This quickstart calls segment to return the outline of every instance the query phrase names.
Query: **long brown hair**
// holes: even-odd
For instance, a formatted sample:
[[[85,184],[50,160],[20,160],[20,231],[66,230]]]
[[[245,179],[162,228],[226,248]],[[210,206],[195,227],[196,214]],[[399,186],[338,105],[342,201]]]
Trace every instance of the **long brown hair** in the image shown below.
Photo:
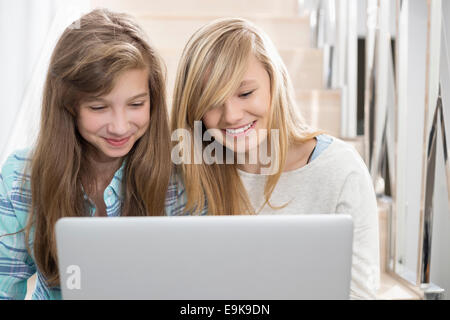
[[[291,81],[285,66],[272,42],[264,32],[248,21],[240,18],[224,18],[213,21],[199,29],[189,40],[183,52],[178,68],[174,92],[171,121],[172,132],[177,129],[185,129],[194,137],[194,121],[200,121],[208,110],[223,103],[237,88],[245,71],[249,57],[253,53],[269,74],[271,89],[271,102],[268,129],[268,142],[271,138],[270,129],[278,129],[280,144],[276,143],[278,163],[274,174],[268,176],[264,190],[265,202],[271,206],[269,199],[283,171],[289,145],[296,143],[301,143],[309,140],[321,133],[306,124],[295,102]],[[185,210],[201,211],[203,203],[207,203],[209,213],[215,215],[225,215],[254,214],[259,208],[252,208],[248,195],[238,173],[236,164],[182,164],[177,168],[184,181],[187,194],[187,202]],[[201,150],[196,150],[192,141],[190,146],[185,147],[201,154]],[[209,142],[203,142],[202,149]]]
[[[37,143],[32,153],[31,172],[31,186],[32,200],[29,218],[26,228],[26,241],[28,245],[31,227],[35,227],[34,244],[34,256],[37,266],[49,285],[58,286],[59,280],[54,225],[60,217],[81,217],[87,215],[81,182],[83,178],[90,177],[90,170],[85,158],[86,144],[77,131],[76,124],[77,110],[81,100],[87,95],[100,95],[109,93],[113,88],[115,80],[119,74],[127,70],[139,68],[148,70],[149,76],[148,83],[150,95],[150,123],[146,132],[135,144],[127,156],[122,179],[123,204],[121,209],[122,215],[144,216],[164,214],[165,198],[171,172],[170,159],[170,144],[165,92],[165,74],[159,56],[149,44],[144,32],[129,16],[102,9],[97,9],[81,17],[75,28],[67,28],[59,39],[52,56],[45,84],[42,106],[41,125]]]

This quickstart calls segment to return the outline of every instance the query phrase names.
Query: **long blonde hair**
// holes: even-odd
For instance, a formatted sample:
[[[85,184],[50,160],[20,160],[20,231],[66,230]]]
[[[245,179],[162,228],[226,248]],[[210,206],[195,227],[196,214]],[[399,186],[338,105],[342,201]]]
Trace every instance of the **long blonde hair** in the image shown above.
[[[32,226],[36,227],[33,245],[35,260],[40,271],[50,286],[59,285],[59,279],[54,227],[57,220],[62,217],[78,217],[87,215],[81,180],[92,176],[86,158],[86,143],[81,137],[76,128],[76,119],[80,102],[87,95],[100,95],[109,93],[113,88],[115,79],[123,72],[132,69],[147,69],[149,74],[148,84],[150,95],[150,123],[146,132],[135,144],[127,156],[122,179],[123,205],[121,209],[122,215],[144,216],[149,215],[164,215],[165,198],[171,172],[169,127],[165,91],[165,76],[159,56],[149,44],[143,31],[130,16],[97,9],[81,17],[78,24],[80,28],[67,28],[60,38],[53,52],[45,84],[42,106],[41,125],[37,143],[32,153],[31,172],[31,188],[32,200],[29,218],[26,228],[26,243],[28,244]]]
[[[265,204],[269,202],[270,197],[283,171],[289,145],[307,141],[320,133],[306,125],[295,102],[291,81],[285,66],[274,45],[264,32],[248,21],[238,18],[226,18],[213,21],[200,29],[191,37],[184,49],[178,68],[175,86],[171,118],[171,131],[181,128],[187,130],[193,137],[194,121],[200,121],[209,109],[222,105],[229,96],[234,93],[240,82],[246,69],[248,59],[253,53],[269,74],[271,91],[271,103],[268,127],[269,134],[267,139],[271,138],[270,129],[279,129],[278,167],[273,175],[268,176],[264,190]],[[206,202],[209,214],[218,215],[254,214],[256,210],[252,206],[240,178],[235,164],[181,164],[177,169],[180,173],[185,184],[188,199],[186,209],[198,212]]]

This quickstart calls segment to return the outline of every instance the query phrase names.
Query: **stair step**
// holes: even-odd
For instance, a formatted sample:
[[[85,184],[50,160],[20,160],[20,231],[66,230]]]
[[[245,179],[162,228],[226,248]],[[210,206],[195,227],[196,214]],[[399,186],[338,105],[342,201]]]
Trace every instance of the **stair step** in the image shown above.
[[[323,52],[321,49],[305,48],[300,48],[298,49],[288,49],[278,50],[287,68],[289,74],[293,83],[294,87],[303,90],[323,89]]]
[[[206,16],[202,17],[196,16],[165,16],[142,14],[135,14],[136,19],[144,29],[153,44],[158,48],[171,48],[184,47],[191,35],[201,27],[209,22],[222,17],[223,16]],[[267,33],[279,50],[306,47],[310,47],[310,32],[309,19],[304,17],[268,17],[264,18],[258,17],[244,17],[253,22]]]
[[[392,203],[383,199],[377,199],[378,212],[379,222],[379,237],[380,259],[380,272],[386,272],[388,263],[387,259],[388,249],[388,230],[389,230],[388,226],[389,222],[390,206]]]
[[[124,12],[148,12],[154,14],[181,14],[204,15],[238,15],[244,12],[252,12],[253,15],[268,15],[291,16],[296,16],[299,11],[298,0],[230,0],[222,1],[200,0],[192,0],[188,1],[182,0],[130,0],[126,1],[122,0],[91,0],[92,7],[105,7],[115,11]]]
[[[341,90],[301,90],[296,92],[296,100],[302,114],[307,124],[308,124],[317,129],[320,129],[333,136],[338,137],[340,136],[341,126]]]
[[[352,145],[358,152],[362,158],[363,159],[365,159],[364,153],[365,155],[364,140],[364,136],[358,136],[355,138],[343,138],[344,141]]]

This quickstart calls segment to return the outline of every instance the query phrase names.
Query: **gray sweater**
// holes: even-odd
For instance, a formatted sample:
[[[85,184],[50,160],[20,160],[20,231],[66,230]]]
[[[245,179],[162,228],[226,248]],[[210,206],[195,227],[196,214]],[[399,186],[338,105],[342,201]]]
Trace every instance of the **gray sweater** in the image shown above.
[[[376,199],[371,178],[366,166],[357,151],[350,145],[337,138],[333,138],[331,144],[310,163],[301,168],[283,173],[271,196],[270,203],[274,206],[279,206],[291,202],[283,209],[275,210],[266,205],[259,214],[325,214],[332,213],[352,215],[354,225],[351,288],[350,299],[374,299],[379,286],[380,277],[378,215]],[[266,176],[238,171],[255,210],[259,209],[264,202],[264,188]]]

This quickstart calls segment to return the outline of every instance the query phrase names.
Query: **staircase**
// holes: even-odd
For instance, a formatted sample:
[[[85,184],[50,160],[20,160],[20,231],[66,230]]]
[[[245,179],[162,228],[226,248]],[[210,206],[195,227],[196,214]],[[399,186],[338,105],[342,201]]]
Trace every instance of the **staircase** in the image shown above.
[[[340,137],[341,99],[340,90],[325,90],[323,84],[323,50],[310,47],[310,20],[308,16],[299,16],[298,0],[232,0],[222,1],[200,0],[185,1],[181,0],[92,0],[92,7],[103,7],[116,11],[129,13],[135,17],[146,32],[152,44],[158,49],[166,64],[168,75],[168,101],[170,106],[177,66],[182,51],[190,36],[199,28],[212,20],[222,17],[237,16],[245,18],[253,22],[267,33],[277,47],[282,58],[286,65],[294,86],[297,102],[302,113],[308,123],[314,127],[321,129],[336,137]]]

